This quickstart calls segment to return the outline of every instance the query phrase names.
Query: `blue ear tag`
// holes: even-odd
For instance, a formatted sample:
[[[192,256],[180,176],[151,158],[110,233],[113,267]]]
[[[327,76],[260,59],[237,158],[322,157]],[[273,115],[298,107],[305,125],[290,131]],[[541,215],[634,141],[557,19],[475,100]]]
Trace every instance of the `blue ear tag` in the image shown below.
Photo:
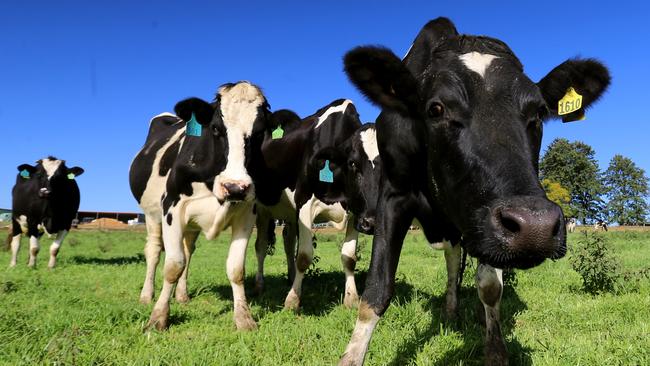
[[[68,179],[73,180],[75,178],[75,174],[73,173],[69,173],[67,176]]]
[[[26,169],[24,169],[20,171],[20,176],[23,178],[28,179],[30,178],[30,174],[28,170]]]
[[[186,124],[186,135],[189,136],[195,136],[200,137],[202,132],[202,127],[198,122],[195,117],[194,113],[193,112],[191,118]]]
[[[330,168],[329,165],[329,160],[326,160],[323,169],[320,170],[319,175],[319,179],[321,182],[332,183],[333,183],[333,173]]]

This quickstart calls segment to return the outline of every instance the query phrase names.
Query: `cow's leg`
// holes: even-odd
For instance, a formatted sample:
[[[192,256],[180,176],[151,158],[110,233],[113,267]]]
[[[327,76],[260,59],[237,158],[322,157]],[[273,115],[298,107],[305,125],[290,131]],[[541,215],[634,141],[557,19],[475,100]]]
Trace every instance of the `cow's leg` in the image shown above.
[[[181,275],[185,268],[185,256],[183,246],[183,230],[180,221],[179,215],[173,215],[173,219],[171,220],[171,224],[163,223],[163,240],[166,254],[164,264],[164,277],[163,286],[159,297],[153,309],[149,320],[144,329],[148,329],[154,327],[160,331],[168,327],[169,307],[169,303],[173,288]]]
[[[346,234],[341,253],[341,259],[346,278],[345,285],[344,305],[349,308],[350,308],[358,304],[359,299],[354,276],[354,272],[356,265],[356,251],[358,236],[358,232],[354,227],[353,216],[349,214],[346,230]]]
[[[446,304],[445,309],[447,318],[451,320],[456,318],[457,314],[458,300],[458,294],[457,294],[459,287],[458,279],[460,270],[461,260],[461,248],[460,244],[453,245],[449,242],[445,242],[444,253],[446,263],[448,278],[446,296]]]
[[[257,232],[255,244],[255,249],[257,261],[257,269],[255,287],[255,294],[262,294],[264,287],[264,263],[270,238],[268,234],[270,216],[266,214],[263,210],[258,210],[256,221],[256,226]]]
[[[297,235],[296,230],[296,225],[294,222],[290,222],[286,221],[283,230],[283,239],[285,254],[287,260],[288,276],[289,283],[293,283],[295,276],[296,271],[295,262],[296,240]]]
[[[48,265],[48,268],[53,268],[56,264],[56,258],[63,241],[66,236],[68,232],[67,230],[62,230],[57,233],[57,236],[53,242],[50,247],[50,257]]]
[[[163,246],[162,237],[162,226],[160,222],[155,222],[151,217],[146,216],[147,239],[144,250],[146,265],[146,271],[144,283],[140,295],[140,302],[144,304],[148,304],[152,301],[154,292],[154,286],[156,269],[159,262],[160,253]]]
[[[38,237],[34,235],[30,235],[30,248],[28,266],[30,267],[34,267],[36,262],[37,254],[39,253],[40,249],[39,241]]]
[[[362,365],[365,357],[372,334],[377,323],[387,308],[394,293],[395,278],[396,270],[404,238],[413,219],[413,215],[408,211],[409,201],[399,196],[382,195],[382,199],[379,200],[376,231],[374,238],[370,266],[365,289],[359,304],[359,313],[351,339],[347,346],[346,350],[338,365]]]
[[[251,330],[257,328],[257,324],[252,318],[245,294],[244,284],[246,251],[249,239],[251,235],[253,226],[255,219],[255,214],[251,211],[244,212],[233,222],[232,229],[232,239],[227,260],[227,273],[233,293],[234,307],[234,319],[237,330]]]
[[[508,357],[504,341],[501,332],[499,318],[499,307],[503,290],[502,270],[480,263],[477,269],[476,281],[479,297],[484,307],[485,312],[486,328],[485,345],[484,349],[486,365],[508,365]]]
[[[186,259],[185,268],[182,274],[177,283],[175,291],[175,297],[177,302],[182,303],[186,303],[190,300],[188,295],[187,286],[187,280],[189,267],[192,255],[195,249],[195,244],[200,232],[196,231],[197,232],[188,232],[184,233],[183,238],[183,246],[184,254]]]
[[[290,310],[297,310],[300,305],[300,299],[302,283],[306,271],[312,263],[313,255],[313,244],[312,240],[313,236],[312,230],[313,216],[312,208],[314,199],[313,197],[298,209],[298,251],[295,263],[296,272],[292,286],[285,300],[284,308]]]
[[[10,262],[10,267],[14,267],[16,266],[17,258],[18,251],[19,251],[22,234],[19,233],[12,236],[10,247],[11,245],[11,250],[12,254]]]

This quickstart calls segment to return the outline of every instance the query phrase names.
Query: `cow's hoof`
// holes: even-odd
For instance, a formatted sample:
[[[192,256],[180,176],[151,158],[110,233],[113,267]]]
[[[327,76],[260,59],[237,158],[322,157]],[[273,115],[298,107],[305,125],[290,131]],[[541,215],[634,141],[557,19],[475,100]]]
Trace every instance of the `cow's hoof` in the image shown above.
[[[489,354],[485,356],[485,365],[488,366],[507,366],[508,364],[508,358],[506,353],[506,355],[502,355],[494,353],[493,354]]]
[[[147,324],[145,326],[143,330],[148,331],[154,328],[159,331],[162,331],[168,328],[168,323],[169,309],[165,310],[158,309],[154,309]]]
[[[353,308],[358,306],[359,302],[359,298],[358,294],[354,293],[355,294],[347,293],[345,297],[343,302],[345,307],[349,309]]]
[[[338,366],[361,366],[349,353],[345,353],[340,360],[338,364]]]
[[[264,290],[264,283],[263,279],[262,281],[257,280],[255,284],[254,290],[253,294],[256,296],[260,296],[263,294]]]
[[[284,309],[287,310],[294,311],[298,311],[300,304],[300,298],[292,291],[287,297],[285,300]]]
[[[487,342],[484,348],[485,360],[485,366],[508,366],[508,354],[505,345],[502,340],[495,340],[493,341],[487,341]]]
[[[257,325],[250,314],[244,314],[242,315],[236,315],[234,320],[235,320],[236,329],[240,331],[248,331],[255,330],[257,329]]]
[[[183,304],[187,304],[190,300],[189,296],[185,293],[183,294],[176,294],[175,298],[178,303]]]
[[[13,262],[9,264],[9,268],[13,268],[16,267],[16,263],[14,262]]]

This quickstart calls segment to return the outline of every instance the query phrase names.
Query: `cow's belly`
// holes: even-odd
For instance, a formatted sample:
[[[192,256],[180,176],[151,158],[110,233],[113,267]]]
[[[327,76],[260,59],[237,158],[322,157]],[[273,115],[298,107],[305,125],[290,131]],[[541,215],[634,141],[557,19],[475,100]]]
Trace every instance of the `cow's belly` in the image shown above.
[[[281,196],[280,202],[278,204],[271,206],[267,206],[262,204],[258,202],[258,210],[266,212],[265,214],[275,219],[283,220],[286,222],[295,222],[296,218],[296,210],[294,196],[294,192],[289,189],[285,189]]]

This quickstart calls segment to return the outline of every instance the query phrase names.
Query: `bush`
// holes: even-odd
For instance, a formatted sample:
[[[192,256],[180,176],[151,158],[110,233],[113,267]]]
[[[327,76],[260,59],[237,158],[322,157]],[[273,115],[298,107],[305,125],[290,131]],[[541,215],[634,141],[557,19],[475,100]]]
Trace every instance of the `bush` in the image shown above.
[[[613,254],[607,241],[603,235],[595,233],[591,234],[585,231],[581,238],[573,249],[570,259],[571,265],[574,270],[581,275],[583,282],[583,288],[586,292],[594,295],[606,292],[616,292],[621,288],[620,283],[624,276],[620,260]]]

